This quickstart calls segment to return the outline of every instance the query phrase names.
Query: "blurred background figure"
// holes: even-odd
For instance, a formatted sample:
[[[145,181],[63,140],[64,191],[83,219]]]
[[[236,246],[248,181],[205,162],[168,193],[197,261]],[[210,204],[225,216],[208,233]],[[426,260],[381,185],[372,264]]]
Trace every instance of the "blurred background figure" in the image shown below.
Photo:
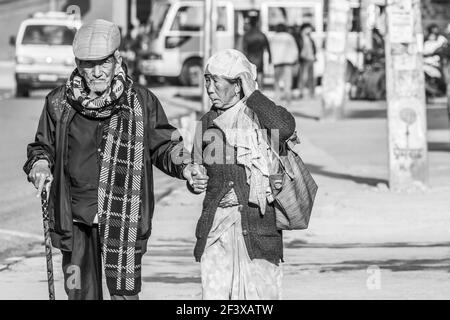
[[[446,29],[446,33],[447,41],[442,50],[443,70],[444,78],[446,83],[447,103],[447,110],[449,118],[450,120],[450,23],[449,23]]]
[[[371,44],[370,48],[365,48],[362,50],[363,54],[363,68],[353,77],[350,80],[353,86],[351,94],[351,99],[382,100],[386,99],[386,85],[385,80],[386,76],[385,63],[385,45],[384,36],[381,30],[376,26],[371,29]]]
[[[298,86],[300,93],[300,98],[303,98],[305,86],[309,89],[309,94],[311,98],[313,98],[315,89],[314,68],[314,63],[316,60],[316,54],[317,52],[316,47],[311,35],[313,28],[311,24],[307,23],[301,25],[300,29],[300,33],[297,39],[297,43],[299,50],[299,59],[298,82]]]
[[[293,70],[298,60],[299,54],[297,44],[293,36],[287,32],[287,28],[285,24],[279,23],[275,29],[275,35],[270,40],[270,47],[273,66],[274,64],[274,86],[276,99],[280,100],[285,99],[286,101],[286,106],[290,105],[292,97],[292,90]],[[281,88],[283,88],[284,94],[281,96]]]
[[[259,20],[258,16],[251,16],[249,22],[249,28],[244,35],[243,40],[243,51],[249,60],[251,62],[256,65],[257,69],[257,81],[261,89],[263,88],[264,70],[264,52],[267,51],[269,56],[269,63],[272,63],[272,60],[270,46],[267,38],[265,34],[260,30],[259,25]]]
[[[40,30],[39,29],[30,27],[27,31],[29,30],[29,32],[25,33],[23,41],[24,44],[34,44],[38,45],[46,43],[45,42],[43,38],[43,36]]]
[[[444,74],[443,57],[443,52],[448,42],[447,38],[442,34],[437,24],[432,24],[427,27],[428,32],[424,42],[423,54],[424,58],[424,68],[426,83],[426,90],[427,98],[445,95],[446,87]]]

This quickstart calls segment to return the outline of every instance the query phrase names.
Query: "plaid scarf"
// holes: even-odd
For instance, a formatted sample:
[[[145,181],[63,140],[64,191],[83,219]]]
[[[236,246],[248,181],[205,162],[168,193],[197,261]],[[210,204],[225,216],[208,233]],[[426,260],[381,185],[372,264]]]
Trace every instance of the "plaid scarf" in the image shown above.
[[[84,115],[99,119],[110,117],[110,122],[103,135],[102,148],[103,156],[101,164],[98,195],[99,230],[107,285],[111,295],[134,295],[140,292],[141,286],[141,249],[139,241],[139,223],[141,215],[141,208],[143,169],[143,146],[144,134],[143,111],[136,94],[131,88],[131,79],[125,77],[125,73],[119,70],[112,83],[111,90],[101,97],[93,100],[89,99],[81,79],[75,79],[79,75],[75,72],[68,82],[67,94],[72,106]]]
[[[123,68],[118,68],[109,89],[101,96],[96,98],[89,98],[89,90],[83,78],[77,69],[75,69],[69,78],[66,84],[66,92],[67,96],[72,103],[72,106],[80,113],[90,118],[101,119],[109,118],[115,112],[120,110],[117,105],[118,100],[120,99],[125,89],[126,81],[131,82],[131,79],[127,78]]]

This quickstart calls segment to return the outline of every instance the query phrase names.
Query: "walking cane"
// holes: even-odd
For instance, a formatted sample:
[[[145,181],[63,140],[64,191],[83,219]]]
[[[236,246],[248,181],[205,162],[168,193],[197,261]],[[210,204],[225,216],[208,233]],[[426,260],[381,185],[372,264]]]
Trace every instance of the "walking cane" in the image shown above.
[[[45,186],[41,194],[41,198],[43,217],[44,235],[47,266],[48,292],[49,290],[49,300],[55,300],[54,282],[53,273],[52,250],[51,246],[51,242],[49,228],[49,220],[48,207],[47,192]]]

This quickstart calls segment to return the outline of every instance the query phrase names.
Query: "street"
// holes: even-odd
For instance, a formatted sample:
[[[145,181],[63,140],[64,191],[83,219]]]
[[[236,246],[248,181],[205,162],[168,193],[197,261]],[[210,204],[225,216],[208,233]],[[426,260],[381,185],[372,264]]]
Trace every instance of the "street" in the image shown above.
[[[390,192],[387,187],[387,164],[386,111],[384,102],[348,101],[345,119],[336,122],[317,121],[320,111],[320,100],[296,100],[289,110],[296,116],[297,128],[302,141],[301,154],[320,187],[308,230],[284,232],[283,299],[449,299],[450,219],[448,212],[450,205],[450,135],[445,105],[439,102],[428,106],[428,122],[430,183],[428,190],[402,194]],[[26,144],[32,141],[46,91],[37,91],[28,99],[18,99],[6,96],[0,100],[1,160],[3,164],[0,183],[0,253],[0,299],[46,299],[46,278],[40,205],[33,186],[27,182],[22,168],[26,155]],[[194,261],[193,254],[195,224],[201,210],[202,196],[189,195],[183,182],[165,176],[158,171],[155,188],[160,200],[156,206],[152,234],[143,263],[143,290],[140,299],[201,299],[200,265]],[[187,88],[161,87],[152,89],[161,100],[170,118],[175,118],[198,107],[198,102],[183,98]],[[57,299],[64,299],[60,254],[54,249],[55,282]]]

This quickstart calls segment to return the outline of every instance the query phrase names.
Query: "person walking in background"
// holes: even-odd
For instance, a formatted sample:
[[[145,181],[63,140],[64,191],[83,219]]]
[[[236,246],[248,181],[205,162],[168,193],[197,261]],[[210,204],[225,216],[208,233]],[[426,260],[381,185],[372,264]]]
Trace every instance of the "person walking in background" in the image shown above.
[[[250,29],[244,34],[243,41],[243,50],[249,61],[256,65],[258,74],[257,77],[257,81],[260,87],[263,88],[264,70],[264,52],[267,51],[269,58],[269,63],[272,63],[271,52],[269,43],[267,38],[263,32],[259,29],[258,24],[258,16],[252,16],[249,21]]]
[[[292,90],[293,72],[295,65],[297,62],[299,53],[296,41],[292,35],[287,32],[287,28],[285,24],[278,24],[276,27],[276,33],[270,40],[270,48],[272,55],[272,62],[274,66],[274,79],[275,95],[276,99],[281,100],[285,99],[287,108],[290,105],[292,97]],[[283,87],[284,94],[281,93]]]
[[[202,213],[197,224],[196,235],[197,240],[194,251],[195,260],[201,263],[201,275],[203,299],[239,300],[260,299],[280,299],[282,274],[280,263],[283,258],[282,232],[277,229],[274,204],[269,181],[270,173],[278,172],[278,154],[286,155],[286,142],[295,131],[295,119],[286,109],[276,104],[256,89],[256,66],[250,63],[242,52],[232,49],[226,49],[218,52],[207,61],[205,69],[205,86],[212,103],[211,109],[201,119],[196,131],[193,154],[195,163],[203,163],[209,177]]]
[[[310,98],[314,97],[315,89],[314,67],[314,63],[316,60],[316,47],[311,35],[313,28],[311,24],[305,22],[300,28],[300,35],[297,39],[297,42],[299,50],[299,68],[298,83],[301,99],[304,95],[304,90],[306,86],[309,90]]]
[[[112,300],[136,300],[141,289],[141,259],[147,248],[147,242],[150,235],[154,204],[153,164],[168,175],[189,181],[194,193],[202,193],[206,187],[207,177],[202,174],[202,167],[193,163],[189,152],[184,149],[176,129],[171,126],[157,97],[146,88],[134,82],[126,73],[126,67],[118,50],[120,45],[120,32],[117,25],[105,20],[95,20],[83,25],[76,34],[73,43],[73,50],[77,66],[65,84],[53,90],[47,95],[34,141],[28,145],[24,171],[38,190],[38,197],[45,187],[49,198],[50,233],[53,246],[61,250],[65,289],[70,300],[102,300],[102,264],[105,270],[106,283]]]
[[[435,24],[428,25],[428,33],[425,39],[423,47],[423,56],[426,85],[427,98],[444,95],[446,90],[445,75],[445,59],[443,52],[448,42],[447,38],[440,32],[439,26]]]
[[[450,22],[447,26],[446,31],[446,35],[447,41],[443,47],[442,50],[443,68],[446,85],[447,105],[447,110],[449,119],[450,121]]]

